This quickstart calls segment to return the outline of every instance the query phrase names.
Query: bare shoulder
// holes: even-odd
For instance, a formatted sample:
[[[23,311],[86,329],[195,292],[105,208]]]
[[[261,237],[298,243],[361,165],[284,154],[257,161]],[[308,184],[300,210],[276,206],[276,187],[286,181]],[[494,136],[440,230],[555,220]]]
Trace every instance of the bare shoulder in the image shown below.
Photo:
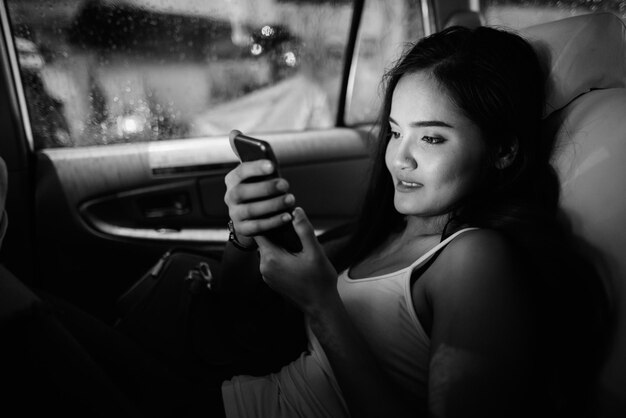
[[[478,229],[465,232],[453,239],[442,252],[441,257],[449,262],[461,263],[466,266],[476,264],[472,261],[478,257],[478,261],[487,261],[500,263],[513,261],[517,256],[515,253],[513,245],[504,235],[496,231],[487,229]]]
[[[447,301],[454,298],[458,303],[468,298],[473,302],[489,299],[493,297],[499,298],[510,293],[520,295],[519,291],[523,285],[525,272],[522,254],[518,253],[512,243],[503,235],[495,230],[480,229],[463,233],[449,243],[432,266],[433,277],[426,288],[432,301]]]
[[[524,258],[507,238],[497,232],[488,230],[474,230],[462,234],[456,238],[442,251],[429,270],[428,284],[426,288],[432,311],[431,346],[431,361],[429,367],[429,392],[430,408],[434,411],[444,410],[450,404],[476,405],[484,411],[484,405],[505,411],[512,405],[519,405],[526,401],[525,394],[531,382],[535,336],[533,329],[533,304],[528,273],[524,267]],[[461,411],[460,416],[474,415],[467,411]]]

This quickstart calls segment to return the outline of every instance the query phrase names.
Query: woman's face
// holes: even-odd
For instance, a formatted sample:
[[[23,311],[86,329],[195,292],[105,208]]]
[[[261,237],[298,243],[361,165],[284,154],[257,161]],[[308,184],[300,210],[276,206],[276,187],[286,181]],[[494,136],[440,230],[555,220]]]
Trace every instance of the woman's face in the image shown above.
[[[435,217],[447,214],[458,200],[472,192],[480,179],[487,153],[486,146],[479,128],[461,112],[451,100],[448,94],[428,72],[419,72],[402,76],[393,92],[390,120],[391,137],[388,143],[386,153],[386,164],[395,185],[394,206],[400,214],[424,217]]]

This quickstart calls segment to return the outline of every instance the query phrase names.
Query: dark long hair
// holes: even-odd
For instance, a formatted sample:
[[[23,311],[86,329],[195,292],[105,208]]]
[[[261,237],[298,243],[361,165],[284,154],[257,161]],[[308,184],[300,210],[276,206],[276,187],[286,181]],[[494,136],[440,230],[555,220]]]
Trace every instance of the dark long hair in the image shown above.
[[[338,269],[344,268],[362,260],[404,225],[404,216],[394,209],[394,187],[385,164],[385,153],[389,137],[389,118],[394,90],[403,75],[427,71],[449,95],[456,106],[480,128],[487,147],[485,175],[480,187],[452,208],[443,233],[444,237],[465,226],[472,226],[496,230],[505,236],[522,256],[528,259],[541,322],[538,326],[541,340],[547,348],[542,352],[552,372],[553,387],[561,391],[556,402],[563,413],[581,412],[581,405],[572,400],[580,401],[602,354],[594,347],[602,347],[605,340],[608,314],[606,294],[594,267],[581,254],[579,240],[570,233],[559,209],[560,182],[550,162],[555,138],[542,134],[542,117],[545,100],[545,73],[532,46],[521,37],[511,32],[485,27],[473,29],[452,27],[422,39],[407,50],[384,77],[385,93],[379,121],[379,132],[372,162],[370,187],[352,237],[339,258]],[[517,152],[512,164],[503,169],[496,169],[495,164],[499,152],[517,143]],[[594,346],[571,340],[583,327],[586,336],[582,338],[593,342]],[[587,368],[582,365],[579,356],[586,356]],[[586,309],[582,314],[579,303],[585,303]]]
[[[380,128],[374,154],[370,186],[345,263],[351,264],[364,258],[387,238],[390,233],[402,226],[405,217],[395,210],[393,203],[394,187],[385,164],[384,156],[389,138],[389,119],[393,94],[400,79],[406,74],[425,71],[432,75],[449,95],[458,108],[481,129],[490,156],[487,160],[486,175],[481,187],[453,208],[445,233],[449,234],[464,225],[500,229],[517,228],[516,224],[534,222],[536,216],[553,216],[557,209],[559,194],[559,182],[549,162],[551,144],[539,140],[544,98],[545,78],[534,50],[525,40],[515,34],[486,27],[472,29],[452,27],[420,40],[409,49],[385,75],[385,93],[379,121]],[[518,145],[517,155],[511,166],[500,171],[494,165],[498,151],[514,143]]]

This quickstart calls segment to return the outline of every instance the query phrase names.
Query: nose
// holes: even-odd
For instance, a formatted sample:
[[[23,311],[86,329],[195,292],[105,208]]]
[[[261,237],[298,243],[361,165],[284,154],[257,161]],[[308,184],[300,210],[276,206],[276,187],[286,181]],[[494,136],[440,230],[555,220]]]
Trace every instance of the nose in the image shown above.
[[[416,169],[418,165],[415,157],[411,151],[410,146],[410,141],[406,140],[400,143],[396,150],[393,161],[394,165],[397,169],[404,170],[412,170]]]

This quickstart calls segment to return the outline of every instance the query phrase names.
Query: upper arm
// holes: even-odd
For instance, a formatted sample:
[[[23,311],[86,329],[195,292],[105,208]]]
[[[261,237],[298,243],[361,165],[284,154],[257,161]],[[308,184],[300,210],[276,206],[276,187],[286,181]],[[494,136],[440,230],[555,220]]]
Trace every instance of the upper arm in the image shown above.
[[[428,289],[433,315],[431,338],[431,356],[429,368],[429,403],[432,414],[436,416],[465,416],[482,415],[514,416],[516,411],[506,410],[514,404],[516,409],[525,399],[531,362],[532,326],[532,305],[527,286],[528,278],[521,268],[523,262],[506,240],[495,232],[481,230],[464,234],[451,243],[441,254],[437,262],[437,279],[432,281]]]

